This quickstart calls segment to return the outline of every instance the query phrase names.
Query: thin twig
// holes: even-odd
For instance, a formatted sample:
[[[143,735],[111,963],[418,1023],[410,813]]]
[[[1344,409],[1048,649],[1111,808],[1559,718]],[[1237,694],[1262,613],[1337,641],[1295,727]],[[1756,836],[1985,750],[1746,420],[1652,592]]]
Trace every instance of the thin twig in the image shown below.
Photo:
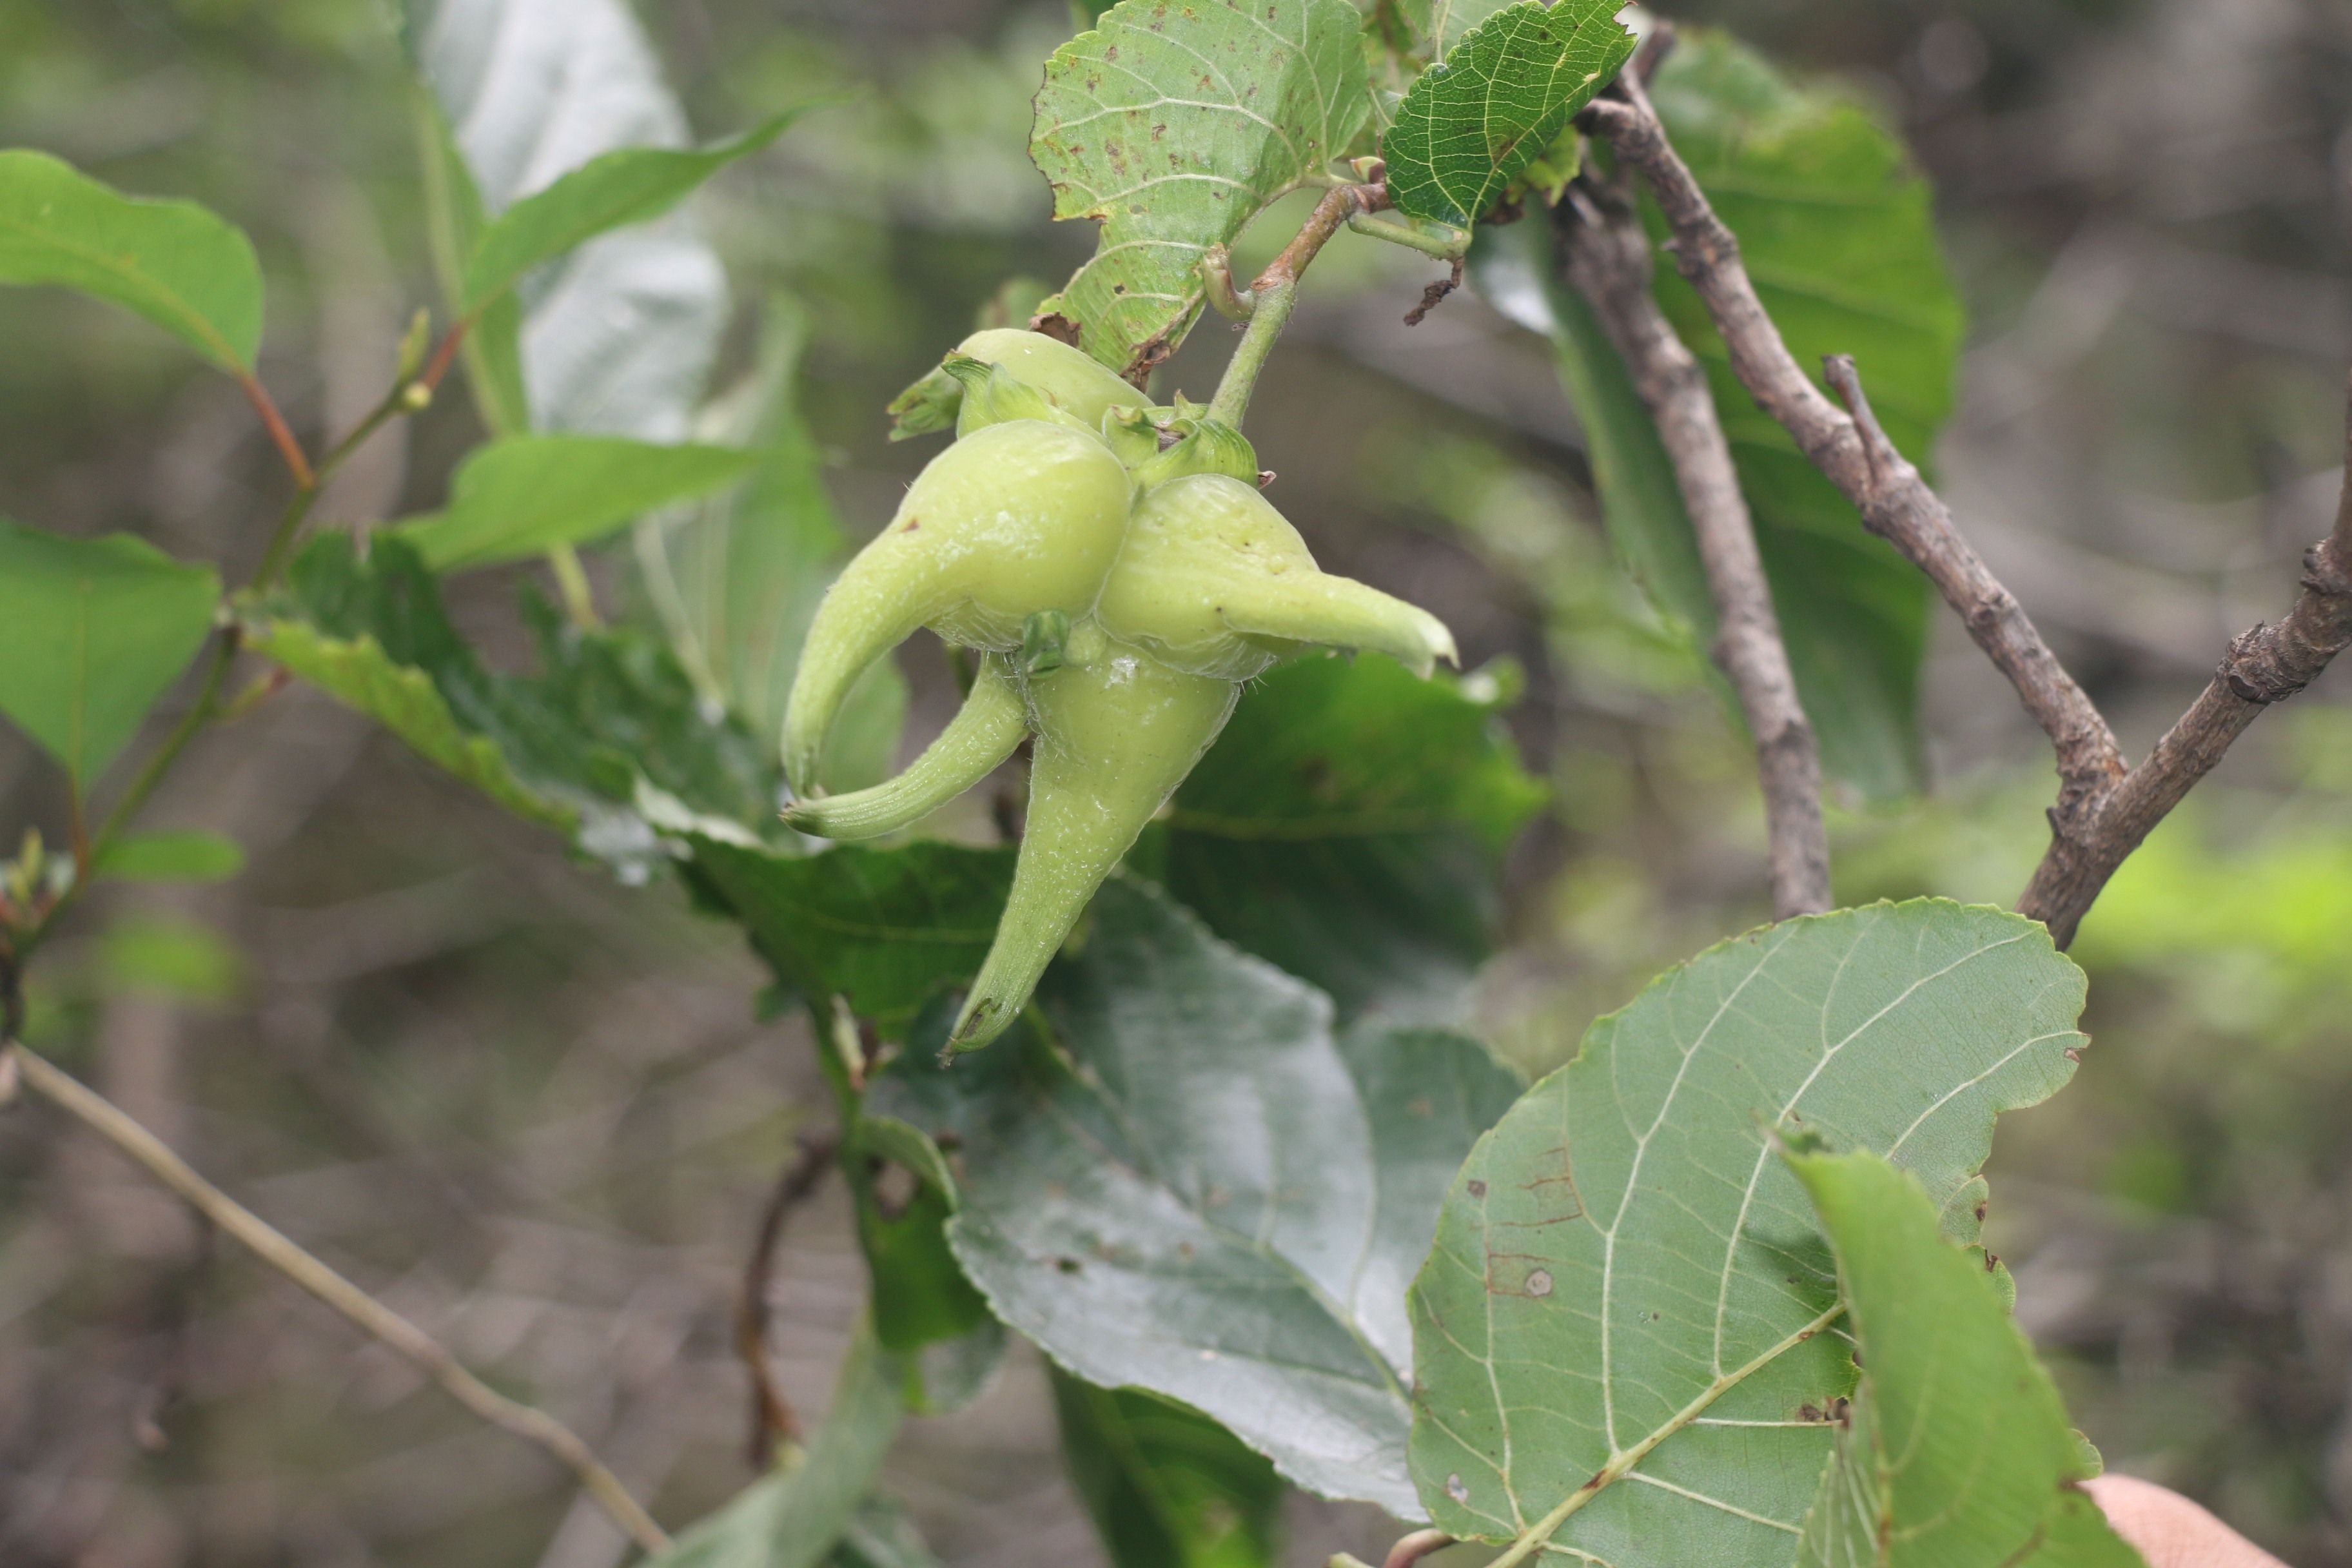
[[[754,1472],[763,1474],[772,1468],[776,1442],[798,1440],[799,1421],[773,1373],[767,1345],[768,1298],[775,1258],[786,1219],[814,1192],[831,1165],[838,1141],[828,1135],[803,1135],[795,1156],[785,1167],[764,1208],[747,1264],[737,1307],[736,1339],[738,1351],[749,1372],[752,1387],[752,1420],[748,1453]]]
[[[1802,373],[1764,310],[1739,260],[1738,247],[1670,143],[1638,80],[1622,76],[1608,96],[1589,106],[1583,122],[1606,136],[1619,158],[1643,176],[1666,218],[1676,264],[1707,307],[1741,384],[1857,508],[1866,526],[1891,542],[1929,577],[2053,742],[2062,784],[2050,815],[2053,840],[2018,906],[2065,945],[2114,871],[2266,707],[2303,690],[2352,639],[2352,489],[2347,489],[2331,536],[2306,554],[2301,596],[2284,622],[2256,627],[2235,639],[2210,685],[2138,768],[2128,770],[2106,721],[2048,647],[2016,600],[1968,546],[1947,507],[1876,424],[1850,357],[1831,356],[1824,375],[1847,405],[1842,410]],[[2352,464],[2352,426],[2347,426],[2347,462]]]
[[[317,476],[271,395],[257,377],[247,372],[237,374],[238,383],[261,420],[275,447],[298,487],[308,489],[315,484]]]
[[[1339,185],[1325,193],[1297,236],[1255,280],[1248,292],[1251,304],[1248,323],[1213,398],[1209,416],[1239,429],[1257,379],[1295,305],[1298,279],[1324,246],[1352,217],[1388,208],[1390,202],[1383,184]]]
[[[2056,747],[2065,800],[2088,797],[2112,784],[2124,773],[2121,753],[2103,717],[2050,650],[2021,609],[1961,538],[1944,503],[1883,436],[1866,440],[1864,429],[1807,377],[1789,351],[1740,264],[1738,246],[1669,142],[1638,80],[1622,75],[1610,95],[1586,111],[1622,160],[1644,176],[1667,219],[1676,266],[1702,298],[1724,339],[1734,373],[1760,406],[1789,431],[1804,455],[1853,502],[1869,530],[1889,540],[1926,573],[2011,683]]]
[[[211,1184],[145,1128],[109,1101],[13,1039],[0,1047],[0,1060],[14,1066],[25,1085],[70,1114],[149,1173],[267,1263],[419,1368],[474,1415],[544,1449],[576,1474],[581,1483],[632,1540],[649,1552],[666,1549],[669,1538],[576,1434],[554,1417],[497,1393],[468,1372],[439,1343]]]
[[[2347,475],[2331,533],[2305,552],[2297,603],[2277,625],[2259,625],[2235,637],[2206,689],[2136,768],[2087,810],[2062,826],[2053,815],[2057,832],[2019,904],[2020,911],[2046,921],[2062,943],[2070,940],[2076,926],[2116,870],[2267,707],[2303,691],[2352,640],[2352,386],[2347,386]]]
[[[1650,247],[1630,190],[1619,181],[1587,175],[1577,180],[1554,213],[1562,275],[1590,303],[1627,368],[1660,436],[1692,525],[1717,613],[1717,632],[1711,652],[1736,692],[1755,745],[1766,819],[1773,900],[1777,918],[1825,910],[1832,905],[1829,851],[1822,805],[1822,773],[1815,733],[1801,704],[1748,507],[1704,372],[1654,302]]]

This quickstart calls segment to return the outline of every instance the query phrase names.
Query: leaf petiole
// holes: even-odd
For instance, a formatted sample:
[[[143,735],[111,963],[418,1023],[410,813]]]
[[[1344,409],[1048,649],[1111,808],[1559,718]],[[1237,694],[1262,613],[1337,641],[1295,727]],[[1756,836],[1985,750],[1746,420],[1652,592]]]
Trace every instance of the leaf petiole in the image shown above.
[[[1405,225],[1378,221],[1360,213],[1349,218],[1347,226],[1352,232],[1403,247],[1441,260],[1456,261],[1466,256],[1472,240],[1471,230],[1447,227],[1442,234],[1432,234]]]

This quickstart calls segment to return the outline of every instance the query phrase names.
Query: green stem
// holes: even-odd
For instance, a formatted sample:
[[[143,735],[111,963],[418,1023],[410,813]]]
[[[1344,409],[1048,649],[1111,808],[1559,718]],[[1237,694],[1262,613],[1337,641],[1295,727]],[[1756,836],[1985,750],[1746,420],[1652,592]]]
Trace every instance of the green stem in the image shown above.
[[[1262,279],[1252,290],[1253,309],[1242,337],[1225,370],[1210,405],[1209,417],[1237,429],[1241,427],[1255,383],[1295,306],[1297,285],[1295,279],[1283,279],[1269,283]]]
[[[1239,429],[1259,374],[1295,304],[1299,276],[1331,237],[1352,217],[1388,206],[1386,188],[1380,184],[1340,184],[1328,191],[1294,239],[1259,276],[1249,291],[1252,306],[1246,328],[1211,404],[1210,417]]]
[[[1404,247],[1440,260],[1452,261],[1460,259],[1466,255],[1471,240],[1471,234],[1465,230],[1453,230],[1444,236],[1433,235],[1400,224],[1381,222],[1360,214],[1349,217],[1347,226],[1351,232]]]
[[[248,589],[264,589],[274,584],[319,497],[319,488],[314,484],[296,490],[284,510],[248,584]]]
[[[594,629],[601,625],[592,588],[577,551],[568,543],[553,547],[547,553],[547,559],[556,580],[561,598],[569,618],[575,626],[584,629]]]

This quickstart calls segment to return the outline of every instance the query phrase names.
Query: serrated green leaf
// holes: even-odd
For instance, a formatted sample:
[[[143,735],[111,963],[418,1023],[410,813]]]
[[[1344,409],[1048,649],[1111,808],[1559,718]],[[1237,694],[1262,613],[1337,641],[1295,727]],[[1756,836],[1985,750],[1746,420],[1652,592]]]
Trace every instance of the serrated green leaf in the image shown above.
[[[340,638],[298,617],[268,616],[247,621],[244,646],[385,726],[419,754],[520,816],[568,831],[577,824],[577,813],[539,795],[522,783],[496,742],[459,722],[430,673],[392,657],[372,634]]]
[[[583,846],[635,877],[657,857],[656,826],[645,814],[665,801],[663,815],[714,819],[750,841],[772,827],[779,784],[768,748],[730,720],[711,718],[672,655],[646,637],[628,631],[589,632],[565,623],[535,596],[524,603],[542,668],[533,676],[492,673],[448,622],[436,581],[415,550],[395,535],[379,535],[362,561],[346,535],[327,534],[313,542],[290,567],[287,590],[244,607],[247,645],[385,724],[425,756],[523,816],[579,834]]]
[[[898,1035],[930,1000],[975,975],[993,936],[1011,880],[1014,852],[920,841],[888,850],[841,845],[815,855],[794,856],[703,837],[693,842],[695,870],[705,889],[745,925],[755,947],[786,985],[812,1001],[843,995],[856,1015]]]
[[[1120,370],[1153,362],[1181,341],[1205,299],[1197,265],[1211,245],[1230,243],[1256,215],[1283,194],[1322,178],[1354,140],[1369,113],[1360,16],[1348,0],[1124,0],[1048,60],[1029,151],[1054,188],[1056,218],[1097,218],[1103,224],[1096,255],[1038,309],[1076,321],[1081,348]]]
[[[466,269],[463,299],[466,311],[476,312],[538,267],[608,231],[647,222],[668,212],[727,164],[770,146],[806,109],[803,105],[772,117],[743,135],[702,149],[624,148],[601,154],[506,207],[479,234]]]
[[[684,149],[690,141],[684,113],[663,79],[662,66],[628,0],[568,0],[553,6],[528,0],[401,0],[404,38],[429,100],[428,175],[440,162],[439,195],[472,198],[471,224],[463,199],[430,202],[427,212],[451,242],[436,244],[436,266],[452,305],[463,297],[463,270],[480,222],[598,156],[622,148]],[[529,429],[591,431],[672,443],[684,437],[703,392],[729,311],[725,272],[686,214],[593,238],[530,279],[527,301],[503,298],[467,337],[467,372],[494,434],[513,435]]]
[[[857,1518],[904,1418],[903,1363],[878,1345],[869,1325],[861,1321],[843,1359],[826,1419],[795,1465],[751,1486],[723,1508],[681,1535],[669,1549],[646,1559],[642,1568],[811,1568],[824,1561]]]
[[[129,309],[174,334],[222,370],[250,374],[263,328],[263,283],[252,244],[241,231],[194,203],[127,197],[45,153],[18,149],[0,151],[0,283],[63,286]]]
[[[1853,1368],[1838,1334],[1834,1271],[1803,1191],[1774,1153],[1776,1137],[1811,1135],[1890,1158],[1922,1183],[1953,1240],[1975,1239],[1994,1116],[2051,1095],[2074,1073],[2084,980],[2038,923],[1996,910],[1921,900],[1792,921],[1725,943],[1661,978],[1623,1011],[1595,1022],[1577,1059],[1533,1088],[1472,1153],[1445,1202],[1434,1247],[1412,1292],[1417,1390],[1412,1469],[1437,1527],[1459,1537],[1535,1539],[1626,1568],[1780,1568],[1790,1562],[1830,1448],[1832,1427],[1815,1417],[1853,1389]]]
[[[95,869],[99,876],[131,881],[220,881],[241,873],[247,860],[241,845],[217,833],[190,830],[127,834],[114,839],[99,858]]]
[[[1498,912],[1494,880],[1502,848],[1547,798],[1545,787],[1523,771],[1477,676],[1422,680],[1384,655],[1308,658],[1277,668],[1244,696],[1223,735],[1177,793],[1158,872],[1171,890],[1223,938],[1328,991],[1346,1017],[1371,1010],[1394,1020],[1453,1018],[1472,976],[1490,950]]]
[[[64,766],[77,793],[83,793],[135,733],[148,710],[185,668],[211,628],[221,590],[210,568],[185,565],[129,534],[70,540],[0,519],[0,713],[5,713]]]
[[[1883,424],[1906,456],[1924,465],[1952,402],[1966,319],[1935,231],[1931,190],[1913,167],[1899,138],[1857,100],[1833,91],[1799,90],[1726,34],[1687,32],[1651,89],[1664,126],[1719,215],[1738,237],[1748,271],[1798,363],[1816,374],[1824,353],[1853,353]],[[1864,531],[1854,510],[1739,385],[1704,306],[1662,252],[1656,286],[1661,307],[1702,360],[1748,495],[1801,693],[1821,735],[1825,767],[1870,797],[1887,798],[1919,787],[1923,774],[1916,708],[1934,594],[1924,578],[1885,543]]]
[[[2077,1484],[2093,1475],[2055,1389],[2014,1321],[1979,1253],[1959,1249],[1941,1235],[1937,1205],[1915,1179],[1874,1154],[1790,1153],[1788,1163],[1812,1200],[1836,1260],[1841,1292],[1861,1367],[1859,1388],[1837,1429],[1832,1458],[1803,1528],[1798,1568],[1918,1568],[1959,1563],[2019,1564],[2025,1568],[2135,1568],[2140,1562]]]
[[[1494,14],[1507,7],[1513,0],[1405,0],[1408,13],[1419,13],[1414,18],[1421,35],[1430,42],[1434,57],[1442,58],[1456,46],[1462,37]]]
[[[1487,18],[1412,82],[1381,141],[1390,195],[1396,207],[1408,216],[1464,227],[1484,216],[1506,189],[1557,138],[1570,117],[1611,80],[1634,50],[1635,37],[1616,21],[1618,0],[1521,0]]]
[[[958,1258],[1000,1317],[1089,1384],[1145,1388],[1203,1411],[1309,1489],[1418,1511],[1404,1464],[1407,1432],[1405,1280],[1426,1248],[1438,1195],[1472,1141],[1517,1093],[1516,1080],[1473,1041],[1438,1032],[1360,1027],[1334,1038],[1329,1002],[1307,985],[1226,946],[1154,889],[1124,877],[1110,881],[1037,994],[1051,1041],[1026,1028],[943,1072],[911,1050],[868,1089],[868,1106],[953,1144],[961,1204],[948,1231]]]
[[[1113,1568],[1267,1568],[1277,1561],[1276,1543],[1285,1489],[1269,1463],[1205,1415],[1140,1391],[1099,1389],[1054,1366],[1052,1382],[1065,1458],[1074,1488],[1092,1517]]]
[[[479,447],[460,465],[452,481],[448,508],[404,521],[388,531],[416,549],[435,572],[472,569],[530,557],[554,547],[590,542],[661,505],[708,492],[750,471],[758,455],[731,448],[692,445],[663,445],[606,436],[534,435],[508,437]]]

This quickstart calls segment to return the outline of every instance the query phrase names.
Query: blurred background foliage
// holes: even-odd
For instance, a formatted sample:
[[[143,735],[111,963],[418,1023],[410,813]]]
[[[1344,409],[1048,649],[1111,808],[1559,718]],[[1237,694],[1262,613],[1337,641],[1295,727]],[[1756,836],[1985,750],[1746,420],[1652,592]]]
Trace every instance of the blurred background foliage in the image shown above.
[[[231,833],[251,864],[217,887],[108,889],[44,973],[34,1034],[253,1205],[436,1331],[495,1382],[563,1414],[670,1520],[691,1518],[744,1483],[746,1395],[728,1315],[763,1191],[825,1103],[799,1025],[754,1018],[752,960],[669,888],[623,889],[315,694],[291,689],[203,744],[159,804],[158,823]],[[1937,185],[1940,221],[1975,324],[1939,470],[1964,526],[2140,751],[2198,689],[2230,634],[2286,606],[2297,556],[2333,507],[2352,317],[2352,11],[2336,0],[1691,0],[1668,14],[1728,25],[1800,72],[1838,73],[1900,125]],[[2126,870],[2083,928],[2095,1043],[2075,1089],[2003,1126],[1991,1233],[2078,1416],[2115,1465],[2184,1489],[2303,1568],[2352,1563],[2352,672],[2264,721]],[[1424,602],[1457,628],[1470,667],[1507,657],[1526,672],[1514,731],[1556,800],[1508,863],[1510,945],[1482,978],[1482,1018],[1513,1058],[1540,1070],[1652,973],[1766,914],[1750,763],[1699,671],[1611,565],[1580,444],[1543,346],[1465,294],[1405,330],[1428,264],[1344,235],[1309,278],[1300,318],[1261,386],[1251,429],[1286,508],[1328,565]],[[625,1548],[540,1456],[460,1416],[414,1374],[229,1250],[107,1152],[25,1107],[0,1119],[0,1560],[12,1565],[605,1564]],[[1056,229],[1024,149],[1041,60],[1074,26],[1066,0],[645,0],[639,11],[701,136],[819,92],[845,97],[698,200],[738,300],[717,380],[756,369],[762,301],[782,299],[805,335],[798,401],[845,531],[864,538],[930,448],[887,444],[881,405],[989,311],[1017,310],[1085,257],[1091,233]],[[373,0],[0,0],[0,143],[49,150],[125,190],[195,196],[256,235],[273,300],[262,372],[304,430],[347,427],[378,396],[411,310],[435,297],[398,46]],[[238,393],[132,320],[47,292],[0,295],[0,508],[48,529],[137,531],[179,555],[250,567],[282,483]],[[2042,741],[1948,618],[1937,620],[1925,700],[1933,795],[1838,815],[1840,897],[2013,898],[2038,851],[2053,783]],[[908,1427],[895,1483],[941,1556],[957,1564],[1093,1562],[1098,1549],[1056,1455],[1051,1389],[1033,1356],[963,1414]],[[784,1386],[813,1413],[864,1287],[837,1189],[794,1217],[773,1302]],[[339,475],[323,515],[350,526],[436,505],[475,418],[456,392]],[[0,733],[0,831],[63,826],[60,785],[18,736]],[[508,571],[463,580],[452,613],[511,666],[528,662]],[[1289,1559],[1384,1542],[1381,1521],[1297,1500]],[[928,643],[903,656],[912,697],[902,756],[945,721],[953,683]],[[1166,374],[1203,396],[1232,336],[1213,318]],[[625,544],[592,563],[608,609],[638,597]]]

